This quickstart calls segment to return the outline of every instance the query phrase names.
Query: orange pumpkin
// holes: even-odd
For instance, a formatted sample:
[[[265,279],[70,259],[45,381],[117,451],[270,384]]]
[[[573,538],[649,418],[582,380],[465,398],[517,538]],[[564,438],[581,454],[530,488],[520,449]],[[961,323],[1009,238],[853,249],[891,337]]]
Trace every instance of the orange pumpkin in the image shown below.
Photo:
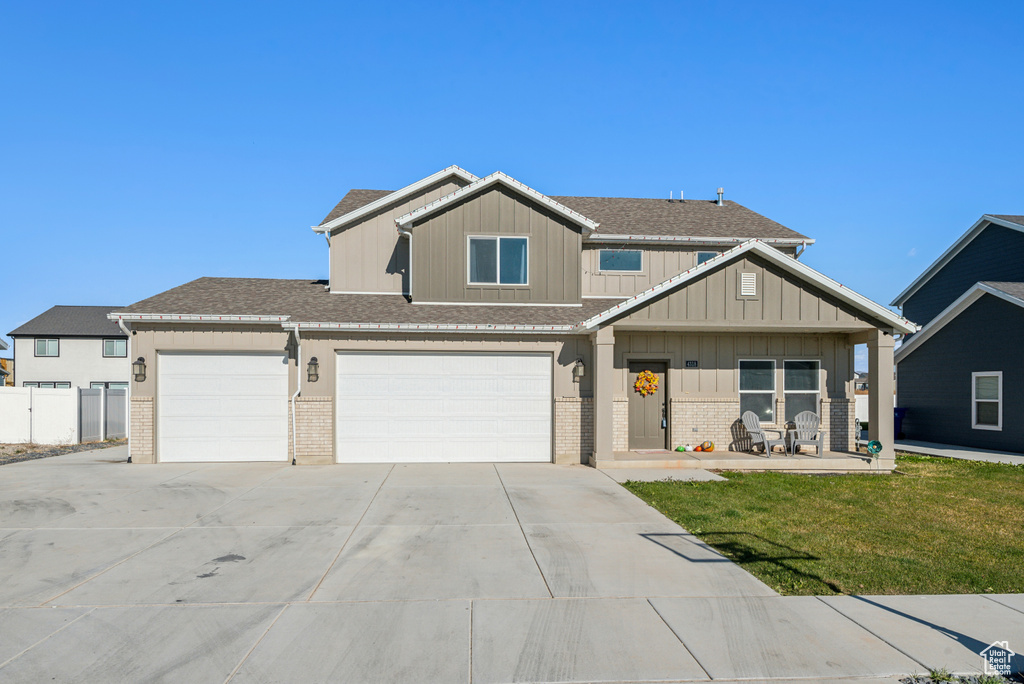
[[[697,445],[693,450],[698,452],[703,450],[701,445]]]
[[[709,440],[702,443],[699,448],[700,450],[710,452],[714,450],[714,443]]]

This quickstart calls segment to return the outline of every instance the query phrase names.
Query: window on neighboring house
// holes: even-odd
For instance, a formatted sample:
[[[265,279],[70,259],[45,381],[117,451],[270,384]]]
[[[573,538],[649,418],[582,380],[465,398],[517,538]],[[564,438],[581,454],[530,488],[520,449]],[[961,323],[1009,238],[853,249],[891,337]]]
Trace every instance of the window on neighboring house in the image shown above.
[[[632,272],[637,273],[642,271],[643,264],[642,251],[638,250],[625,250],[603,249],[599,251],[599,270],[602,272]]]
[[[754,412],[762,423],[774,423],[775,383],[775,360],[740,360],[739,365],[739,383],[740,409],[741,415],[748,411]]]
[[[793,421],[796,415],[805,411],[810,411],[820,416],[819,398],[820,394],[820,362],[816,360],[785,360],[784,365],[784,385],[785,417],[787,421]]]
[[[528,237],[469,237],[468,260],[469,284],[477,284],[527,285],[528,281]]]
[[[35,356],[40,357],[55,357],[59,356],[59,343],[58,339],[44,339],[40,338],[35,340]]]
[[[720,254],[717,252],[697,252],[697,266],[709,260],[714,258]]]
[[[127,357],[127,339],[119,339],[103,339],[103,357]]]
[[[70,382],[24,382],[22,387],[27,387],[47,389],[70,389],[71,385]]]
[[[90,389],[127,389],[128,383],[126,382],[90,382]]]
[[[973,429],[1001,430],[1002,418],[1002,371],[978,372],[972,373],[972,425]]]

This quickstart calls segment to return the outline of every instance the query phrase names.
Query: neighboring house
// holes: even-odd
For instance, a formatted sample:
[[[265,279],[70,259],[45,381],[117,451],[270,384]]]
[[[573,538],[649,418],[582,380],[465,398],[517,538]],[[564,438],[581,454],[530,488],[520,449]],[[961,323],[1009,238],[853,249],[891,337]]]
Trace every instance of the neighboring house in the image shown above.
[[[453,166],[396,191],[351,190],[315,229],[328,243],[329,281],[201,278],[110,314],[132,329],[130,354],[140,371],[131,387],[132,455],[133,462],[284,460],[300,463],[426,461],[535,461],[606,464],[619,453],[713,439],[721,450],[748,448],[740,411],[755,410],[767,426],[782,426],[800,410],[818,411],[833,449],[853,448],[853,345],[869,343],[872,369],[885,368],[879,389],[888,391],[888,428],[891,434],[892,335],[914,330],[909,322],[797,261],[811,239],[730,201],[547,196],[499,172],[482,179]],[[657,374],[658,391],[644,396],[632,389],[640,371]]]
[[[1021,341],[1024,337],[1024,215],[984,215],[894,301],[907,317],[925,326],[902,344],[894,356],[897,364],[897,405],[908,410],[901,426],[906,438],[961,446],[1018,452],[1024,449],[1024,366],[1021,362]]]
[[[11,369],[13,365],[12,359],[0,358],[0,387],[12,385],[13,382]],[[0,338],[0,351],[7,350],[8,348],[7,342]]]
[[[119,307],[103,306],[55,306],[8,334],[14,341],[14,358],[16,362],[14,384],[19,387],[60,388],[126,388],[129,379],[130,365],[127,355],[127,337],[117,324],[108,319],[108,314]]]

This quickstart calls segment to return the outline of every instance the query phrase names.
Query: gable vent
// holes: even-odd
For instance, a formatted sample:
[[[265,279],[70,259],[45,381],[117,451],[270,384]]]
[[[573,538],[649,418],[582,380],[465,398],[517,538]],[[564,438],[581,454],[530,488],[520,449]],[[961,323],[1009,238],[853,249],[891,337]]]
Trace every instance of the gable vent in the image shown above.
[[[756,283],[756,273],[750,272],[741,272],[740,287],[740,292],[741,296],[756,296],[757,292]]]

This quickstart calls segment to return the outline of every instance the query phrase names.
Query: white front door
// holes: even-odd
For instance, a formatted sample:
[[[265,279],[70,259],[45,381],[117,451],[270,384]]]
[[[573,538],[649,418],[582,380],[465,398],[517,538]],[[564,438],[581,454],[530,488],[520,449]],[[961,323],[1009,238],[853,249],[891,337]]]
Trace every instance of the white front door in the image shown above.
[[[336,440],[338,462],[482,462],[551,461],[552,355],[543,353],[396,352],[338,352],[337,361]]]
[[[157,423],[158,459],[163,462],[288,461],[288,357],[282,353],[168,353],[157,354]]]

